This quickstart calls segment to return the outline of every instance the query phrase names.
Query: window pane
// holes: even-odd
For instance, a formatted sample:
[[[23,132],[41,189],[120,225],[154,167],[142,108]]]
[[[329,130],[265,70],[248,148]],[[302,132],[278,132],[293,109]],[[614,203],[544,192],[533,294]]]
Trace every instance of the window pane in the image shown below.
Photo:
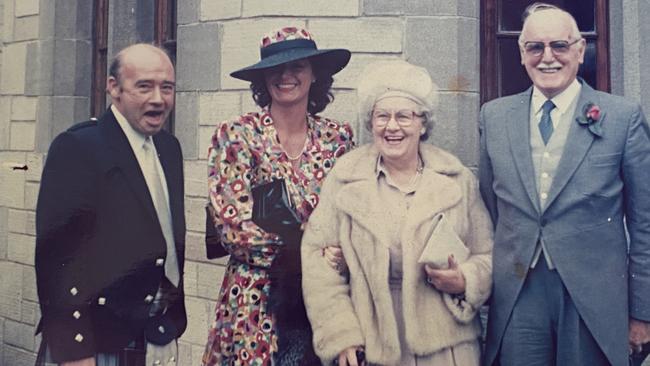
[[[521,62],[519,50],[516,37],[515,38],[502,39],[498,41],[498,64],[500,77],[499,79],[500,83],[499,88],[498,95],[503,96],[514,94],[523,91],[529,87],[531,83]]]
[[[509,38],[498,40],[498,64],[500,77],[498,95],[503,96],[514,94],[526,90],[532,83],[526,72],[525,67],[521,65],[519,51],[516,38]],[[595,40],[588,40],[584,63],[581,67],[578,74],[581,77],[592,87],[596,87],[596,47]]]
[[[571,0],[548,0],[547,3],[554,4],[566,10],[574,16],[581,32],[586,32],[595,31],[595,0],[583,0],[579,1]],[[499,30],[504,31],[520,31],[522,24],[522,15],[526,7],[536,1],[534,0],[499,0],[498,8],[499,14],[498,18],[500,19]]]

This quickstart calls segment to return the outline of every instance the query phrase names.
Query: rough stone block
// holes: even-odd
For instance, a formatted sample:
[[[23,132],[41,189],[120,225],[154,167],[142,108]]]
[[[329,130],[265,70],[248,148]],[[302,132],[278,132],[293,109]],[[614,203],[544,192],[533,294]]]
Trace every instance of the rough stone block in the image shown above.
[[[89,99],[84,97],[62,96],[56,96],[52,98],[51,113],[49,116],[43,116],[44,120],[40,120],[41,116],[42,116],[39,109],[39,119],[38,124],[47,123],[47,118],[50,118],[51,134],[47,139],[47,143],[45,149],[49,148],[49,145],[52,139],[76,123],[84,121],[89,119]],[[39,143],[41,138],[40,136],[39,136]]]
[[[54,79],[54,40],[44,40],[42,41],[31,42],[27,44],[27,57],[25,85],[25,95],[38,96],[45,96],[53,95],[54,91],[53,83]]]
[[[211,126],[199,126],[199,151],[198,158],[203,160],[201,161],[206,161],[209,147],[211,146],[211,140],[215,130],[215,127]],[[205,195],[206,190],[203,195]]]
[[[305,22],[297,19],[283,18],[256,18],[227,22],[222,25],[221,45],[219,49],[221,61],[217,70],[220,73],[222,89],[249,89],[249,83],[230,77],[229,74],[236,70],[250,65],[259,61],[260,59],[259,47],[262,36],[269,32],[284,26],[290,26],[305,27]],[[319,42],[319,47],[324,48],[322,47]]]
[[[31,15],[35,15],[39,14],[39,0],[15,0],[15,17],[22,17]]]
[[[350,123],[356,136],[356,99],[357,101],[356,92],[340,90],[334,92],[334,102],[328,105],[324,111],[320,113],[323,116],[337,120],[341,122],[346,122]]]
[[[199,22],[201,2],[204,0],[184,0],[181,7],[177,5],[177,25],[184,25]],[[216,1],[205,0],[205,1],[216,2]]]
[[[400,15],[404,13],[406,6],[406,0],[363,0],[362,7],[363,5],[362,15]]]
[[[19,41],[34,40],[39,38],[39,28],[40,20],[38,15],[20,18],[16,18],[14,26],[14,41]]]
[[[178,343],[178,364],[181,365],[192,365],[197,363],[192,363],[192,355],[191,344],[186,342],[180,341]]]
[[[189,160],[197,159],[199,155],[198,138],[198,117],[199,113],[198,98],[198,93],[194,92],[180,92],[176,94],[175,123],[175,135],[178,139],[182,147],[184,159]]]
[[[478,93],[457,93],[445,92],[440,94],[440,101],[434,127],[429,141],[455,154],[466,166],[475,167],[478,165],[478,116],[480,99]]]
[[[27,301],[23,301],[22,306],[21,323],[24,323],[30,326],[32,337],[33,339],[34,328],[41,316],[39,304],[37,302]],[[38,350],[35,347],[34,350]]]
[[[408,0],[404,2],[406,15],[425,16],[454,15],[477,18],[479,13],[479,3],[473,0],[438,0],[434,1],[428,0]]]
[[[16,96],[11,98],[11,121],[36,121],[36,110],[38,99],[34,97]]]
[[[346,48],[354,52],[373,52],[398,53],[402,51],[403,27],[403,21],[397,18],[373,18],[343,19],[314,19],[309,22],[309,30],[312,31],[319,48]],[[340,31],[345,28],[345,32]]]
[[[28,169],[25,173],[25,179],[29,181],[40,181],[43,167],[44,158],[43,154],[35,153],[27,153],[27,157],[26,161]]]
[[[15,44],[9,44],[5,45],[2,54],[2,60],[0,84],[0,93],[5,94],[24,94],[25,86],[26,52],[26,43],[17,43]]]
[[[14,233],[8,233],[8,253],[7,258],[12,261],[33,266],[34,265],[35,245],[35,237],[27,235]],[[19,278],[22,286],[22,271],[19,273],[13,276]]]
[[[209,0],[201,0],[200,11],[200,20],[202,21],[219,20],[237,18],[242,15],[242,0],[223,0],[219,1]]]
[[[3,358],[4,353],[3,352],[5,347],[4,346],[5,342],[4,341],[4,322],[5,322],[4,318],[1,318],[0,316],[0,362],[3,362],[4,360],[4,356]]]
[[[26,350],[32,351],[34,348],[34,330],[32,326],[27,324],[22,323],[10,320],[5,321],[4,337],[6,344],[7,344]]]
[[[404,53],[408,61],[427,68],[433,79],[441,90],[452,91],[463,91],[478,92],[480,83],[479,71],[478,30],[478,20],[469,18],[449,17],[420,17],[416,18],[408,18],[406,22],[406,41]]]
[[[242,114],[241,109],[241,96],[239,92],[217,92],[215,93],[201,93],[199,97],[199,105],[200,109],[199,118],[199,125],[214,126],[221,121],[233,119]]]
[[[5,207],[0,207],[0,261],[7,258],[7,246],[9,227],[8,222],[8,218],[9,214],[8,213],[9,209]]]
[[[185,296],[192,297],[198,296],[198,272],[196,263],[188,260],[186,255],[186,262],[185,262],[183,279],[184,285],[184,290]]]
[[[393,60],[401,58],[396,55],[380,55],[358,54],[352,54],[349,64],[341,71],[334,76],[335,81],[333,86],[336,88],[344,88],[355,89],[358,83],[358,79],[366,66],[374,62],[386,60]]]
[[[76,95],[76,77],[84,71],[77,69],[77,55],[80,42],[73,40],[56,39],[55,41],[54,54],[54,82],[53,86],[57,95],[64,96],[71,96]],[[92,58],[89,53],[87,57],[90,63]],[[84,74],[83,77],[87,79],[89,74]]]
[[[24,203],[24,208],[31,210],[35,210],[37,201],[39,188],[41,186],[37,183],[31,182],[25,182],[24,196],[25,200]]]
[[[20,366],[33,366],[36,361],[36,355],[32,351],[28,351],[21,349],[8,345],[6,345],[4,351],[3,365]]]
[[[182,336],[181,341],[183,341],[198,345],[203,344],[204,345],[206,340],[209,322],[214,318],[213,311],[214,305],[212,301],[191,297],[186,297],[186,306],[188,318],[188,324],[186,332]]]
[[[267,1],[263,0],[243,0],[243,17],[268,16],[316,16],[320,17],[331,16],[357,16],[359,12],[359,4],[358,0],[340,0],[318,1],[306,1],[284,0]]]
[[[197,262],[200,261],[206,261],[206,255],[205,240],[204,232],[188,232],[186,236],[186,241],[185,256],[187,261]]]
[[[16,321],[20,321],[21,317],[22,280],[22,266],[19,264],[6,261],[0,261],[0,278],[3,278],[0,282],[0,317],[11,319]]]
[[[178,27],[178,47],[176,71],[179,91],[208,90],[218,90],[220,86],[219,82],[220,78],[220,51],[221,47],[219,29],[219,24],[215,23],[203,23],[199,24],[185,25]]]
[[[22,277],[22,296],[23,300],[38,302],[38,297],[36,283],[36,276],[34,267],[30,266],[23,266]]]
[[[24,164],[26,160],[25,153],[17,152],[0,152],[0,162],[3,162],[0,166],[0,190],[0,206],[16,208],[24,208],[25,194],[25,172],[22,170],[13,170],[9,168],[8,164]]]
[[[10,128],[10,148],[13,150],[29,151],[33,151],[35,147],[35,132],[36,124],[33,122],[12,122]]]
[[[198,197],[203,198],[207,201],[207,166],[205,160],[194,160],[192,161],[186,160],[184,165],[185,181],[185,192],[187,197]]]
[[[15,0],[9,1],[3,1],[3,15],[2,33],[0,36],[5,44],[13,41],[14,28],[15,14]]]
[[[198,263],[198,296],[216,301],[218,296],[225,272],[225,266],[202,263]]]
[[[23,234],[27,234],[26,230],[27,226],[27,220],[28,210],[23,210],[9,209],[8,214],[8,226],[9,232]]]
[[[186,214],[186,219],[187,229],[192,231],[203,232],[205,228],[205,208],[206,198],[186,198],[185,202]]]
[[[252,94],[250,90],[246,90],[241,92],[240,93],[242,102],[241,111],[242,109],[242,114],[250,112],[255,112],[260,110],[260,108],[253,99]]]
[[[11,96],[0,96],[0,150],[9,150],[10,127],[11,107]],[[1,64],[0,67],[1,70]]]

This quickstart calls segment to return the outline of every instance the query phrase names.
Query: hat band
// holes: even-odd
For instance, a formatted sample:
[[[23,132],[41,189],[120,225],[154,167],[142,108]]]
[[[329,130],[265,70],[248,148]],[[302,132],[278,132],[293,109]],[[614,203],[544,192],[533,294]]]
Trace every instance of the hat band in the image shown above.
[[[293,39],[295,40],[290,40],[274,43],[260,49],[261,59],[272,56],[279,53],[292,49],[310,49],[317,50],[316,44],[313,40],[305,39]]]

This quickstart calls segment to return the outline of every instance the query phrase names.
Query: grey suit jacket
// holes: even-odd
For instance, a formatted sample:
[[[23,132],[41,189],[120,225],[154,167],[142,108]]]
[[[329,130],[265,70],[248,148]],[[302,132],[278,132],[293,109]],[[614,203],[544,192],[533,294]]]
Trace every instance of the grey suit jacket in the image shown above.
[[[628,316],[650,322],[650,129],[639,106],[620,97],[596,91],[580,79],[582,87],[570,132],[548,196],[546,210],[539,207],[529,139],[529,111],[532,88],[522,93],[489,102],[482,107],[480,118],[481,137],[480,176],[481,192],[495,225],[495,239],[493,255],[493,293],[490,308],[486,354],[486,364],[491,365],[497,355],[505,327],[524,282],[538,241],[543,240],[561,278],[585,323],[612,364],[627,365]],[[599,137],[574,119],[583,114],[583,107],[590,102],[600,107],[602,133]],[[630,237],[629,250],[625,233],[626,224]]]

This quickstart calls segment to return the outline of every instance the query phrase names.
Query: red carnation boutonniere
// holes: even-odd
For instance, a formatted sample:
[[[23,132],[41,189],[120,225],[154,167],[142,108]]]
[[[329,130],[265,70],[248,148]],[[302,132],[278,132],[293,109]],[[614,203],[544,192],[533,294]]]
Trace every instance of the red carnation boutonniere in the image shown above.
[[[576,119],[579,124],[588,128],[591,133],[598,137],[602,137],[601,115],[601,111],[599,106],[589,102],[583,106],[582,110],[583,114]]]

